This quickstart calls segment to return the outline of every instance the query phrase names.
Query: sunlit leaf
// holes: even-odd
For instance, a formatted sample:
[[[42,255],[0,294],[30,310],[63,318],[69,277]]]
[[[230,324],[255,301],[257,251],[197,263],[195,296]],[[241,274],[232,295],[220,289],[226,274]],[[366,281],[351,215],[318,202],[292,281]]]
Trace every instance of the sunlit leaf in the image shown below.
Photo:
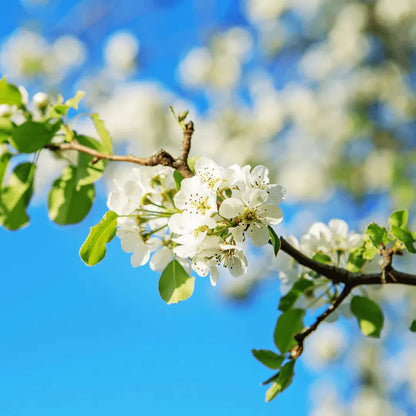
[[[97,225],[90,228],[90,233],[80,249],[80,255],[82,259],[87,265],[92,266],[100,262],[105,257],[106,251],[106,244],[110,242],[114,237],[116,233],[118,215],[112,211],[108,211]]]
[[[26,210],[31,198],[33,190],[33,183],[35,168],[35,164],[27,162],[18,165],[14,168],[7,186],[1,189],[0,198],[0,223],[6,228],[13,230],[19,229],[29,222],[29,218],[26,212]]]
[[[161,298],[169,304],[179,302],[189,298],[193,294],[195,277],[190,277],[178,261],[174,259],[166,267],[162,273],[159,280],[159,291]]]
[[[379,338],[383,327],[384,321],[384,317],[382,312],[379,306],[375,302],[370,299],[366,297],[358,296],[354,296],[351,301],[350,308],[351,306],[351,312],[356,316],[362,333],[367,336],[372,337]]]
[[[281,365],[285,358],[285,356],[283,355],[279,355],[273,352],[273,351],[261,349],[259,350],[253,349],[252,352],[253,356],[259,361],[266,366],[271,369],[276,369],[280,368]]]
[[[287,352],[297,345],[297,344],[294,338],[294,335],[300,332],[303,328],[303,319],[305,312],[303,309],[289,309],[280,315],[277,321],[274,333],[274,341],[276,346],[282,354]]]
[[[64,171],[61,177],[54,182],[48,197],[48,203],[49,217],[55,222],[62,225],[78,223],[83,220],[88,213],[92,205],[95,195],[95,189],[93,184],[78,187],[78,182],[76,172],[76,168],[72,166],[68,166]]]
[[[294,376],[294,372],[295,360],[291,360],[283,366],[275,380],[272,383],[271,387],[267,390],[266,395],[266,402],[270,402],[272,400],[280,393],[290,386],[292,382]]]

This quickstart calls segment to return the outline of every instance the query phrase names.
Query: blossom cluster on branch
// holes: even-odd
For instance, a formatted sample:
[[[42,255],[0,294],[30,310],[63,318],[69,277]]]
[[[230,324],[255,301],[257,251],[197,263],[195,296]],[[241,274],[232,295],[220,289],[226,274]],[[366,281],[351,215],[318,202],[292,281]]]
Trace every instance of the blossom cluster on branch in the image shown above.
[[[113,187],[108,199],[108,207],[119,216],[117,234],[125,251],[132,253],[131,262],[134,268],[149,262],[150,253],[154,252],[150,261],[150,268],[159,271],[163,270],[174,257],[189,274],[193,270],[200,276],[210,275],[211,283],[215,285],[219,275],[218,267],[227,269],[234,276],[239,276],[246,272],[248,265],[243,246],[247,236],[256,247],[268,244],[270,237],[270,226],[280,223],[284,215],[279,205],[285,198],[284,187],[270,183],[268,169],[263,166],[257,166],[252,169],[249,165],[242,167],[235,165],[225,168],[206,157],[200,157],[195,161],[194,168],[195,176],[186,179],[165,166],[132,168],[124,177],[114,180]]]

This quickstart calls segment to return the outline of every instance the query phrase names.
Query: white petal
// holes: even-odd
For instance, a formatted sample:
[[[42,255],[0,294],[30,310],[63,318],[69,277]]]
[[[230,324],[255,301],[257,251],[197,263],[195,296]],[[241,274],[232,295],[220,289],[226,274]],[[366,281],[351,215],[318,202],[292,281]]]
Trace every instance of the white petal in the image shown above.
[[[137,246],[131,257],[131,263],[133,267],[136,267],[141,266],[147,263],[150,257],[150,251],[148,247],[144,243]]]
[[[342,220],[338,219],[332,219],[328,224],[329,228],[333,233],[334,235],[339,236],[346,237],[348,232],[348,226],[346,222]]]
[[[241,197],[244,202],[247,206],[251,208],[255,208],[267,201],[268,197],[268,195],[267,191],[260,189],[256,189],[248,188],[241,192]]]
[[[253,245],[258,247],[267,244],[269,240],[269,233],[267,227],[261,224],[252,224],[247,231],[247,235],[251,238]]]
[[[363,240],[363,236],[361,234],[357,234],[355,233],[348,236],[346,241],[347,249],[350,249],[358,247],[362,244]]]
[[[331,232],[327,226],[321,222],[317,222],[312,225],[309,230],[308,233],[313,235],[319,239],[319,240],[330,241],[332,238]]]
[[[261,219],[263,221],[268,224],[273,225],[277,224],[281,222],[283,218],[283,213],[280,207],[276,205],[272,204],[266,204],[258,208],[258,212]]]
[[[245,269],[243,267],[241,260],[235,256],[231,257],[233,258],[228,259],[227,263],[227,267],[232,275],[232,276],[236,277],[240,276],[244,273]]]
[[[172,251],[167,247],[162,247],[162,248],[154,253],[151,259],[149,264],[151,269],[155,271],[163,271],[170,261],[171,261],[172,257]]]
[[[194,260],[192,263],[192,268],[198,275],[204,277],[208,275],[209,269],[208,265],[204,262],[200,260]]]
[[[286,198],[286,188],[280,185],[271,185],[269,189],[268,188],[269,196],[268,201],[269,203],[278,204],[282,203]]]
[[[221,216],[231,219],[236,217],[244,212],[244,204],[241,200],[234,198],[228,198],[223,201],[220,207],[219,212]]]
[[[217,267],[213,266],[210,269],[210,279],[212,286],[216,286],[219,275],[219,271],[218,271]]]
[[[142,243],[142,240],[139,232],[137,228],[133,228],[131,229],[118,229],[116,234],[120,238],[123,251],[129,253],[133,252],[136,248],[136,246]]]

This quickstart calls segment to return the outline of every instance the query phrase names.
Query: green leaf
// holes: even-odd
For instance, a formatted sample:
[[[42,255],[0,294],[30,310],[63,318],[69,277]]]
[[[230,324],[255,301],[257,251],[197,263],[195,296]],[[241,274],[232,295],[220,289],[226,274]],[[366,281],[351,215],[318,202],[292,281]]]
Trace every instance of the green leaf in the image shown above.
[[[407,250],[411,253],[416,253],[416,249],[414,247],[413,243],[416,241],[410,231],[404,228],[400,228],[396,226],[393,225],[391,230],[391,234],[393,234],[399,241],[403,242]]]
[[[83,91],[78,90],[76,93],[75,97],[66,100],[65,104],[69,107],[78,110],[79,103],[84,96],[85,96],[85,92]]]
[[[312,259],[318,262],[326,264],[331,264],[332,261],[330,257],[327,255],[321,252],[317,252],[313,257]]]
[[[278,309],[283,312],[284,312],[290,309],[304,292],[314,286],[314,282],[310,280],[303,278],[299,278],[293,285],[290,291],[284,296],[280,300]]]
[[[389,219],[389,225],[391,229],[393,226],[398,227],[404,227],[407,225],[408,217],[408,211],[406,210],[399,210],[397,211],[396,211],[392,214],[391,215]]]
[[[365,233],[369,238],[376,249],[378,249],[379,248],[381,243],[386,241],[387,237],[387,232],[385,228],[379,226],[375,223],[371,223],[367,228]]]
[[[108,154],[112,154],[113,150],[112,145],[112,140],[110,135],[108,131],[105,127],[103,120],[101,119],[100,118],[98,114],[92,114],[91,117],[101,140],[103,145],[103,151]]]
[[[279,355],[269,350],[264,350],[262,349],[258,350],[252,349],[252,353],[256,359],[266,366],[271,369],[276,369],[280,368],[281,365],[284,360],[284,355]]]
[[[12,137],[12,144],[19,152],[26,153],[32,153],[43,148],[46,144],[50,143],[56,133],[59,129],[60,123],[56,123],[52,125],[45,123],[31,121],[27,121],[13,129]]]
[[[58,96],[58,102],[54,107],[55,112],[59,115],[66,115],[70,107],[71,108],[76,109],[77,111],[79,103],[86,93],[82,91],[77,91],[75,97],[66,100],[64,104],[62,96]]]
[[[296,360],[291,360],[283,366],[279,373],[277,377],[272,383],[271,387],[267,390],[266,395],[266,402],[270,402],[272,400],[280,393],[290,386],[292,382],[294,375],[294,368]]]
[[[62,225],[78,223],[85,218],[91,208],[95,195],[95,189],[93,184],[78,187],[78,182],[76,172],[76,168],[72,166],[67,166],[61,177],[54,182],[48,197],[48,203],[49,217],[55,222]]]
[[[7,82],[6,77],[0,78],[0,104],[15,105],[19,107],[22,105],[22,96],[18,88],[14,85]]]
[[[92,266],[100,262],[105,257],[106,251],[106,244],[110,242],[114,237],[116,233],[117,221],[118,215],[112,211],[108,211],[97,225],[90,228],[90,231],[88,236],[80,250],[80,255],[82,259],[87,265]]]
[[[169,304],[179,302],[189,298],[192,294],[194,289],[194,277],[189,276],[179,262],[175,259],[166,266],[166,267],[162,273],[159,282],[159,291],[161,298]]]
[[[280,249],[281,243],[280,239],[277,235],[273,229],[269,224],[267,227],[268,228],[270,240],[269,240],[273,246],[275,256],[277,255]]]
[[[177,190],[180,190],[181,186],[181,183],[184,178],[182,174],[180,174],[176,169],[173,173],[174,178]]]
[[[351,301],[351,312],[357,317],[360,328],[362,333],[367,336],[372,337],[379,338],[383,327],[384,321],[384,317],[382,312],[379,306],[375,302],[368,298],[359,296],[354,296]]]
[[[196,161],[201,157],[199,156],[193,156],[195,157],[188,158],[187,163],[190,170],[195,174],[195,167]]]
[[[0,190],[3,185],[3,182],[4,178],[7,168],[9,162],[12,157],[12,154],[9,152],[7,152],[0,155]]]
[[[351,272],[356,273],[360,272],[362,268],[366,262],[366,260],[363,256],[364,252],[364,248],[359,248],[350,252],[346,267],[347,270]],[[373,246],[370,246],[374,249],[377,251]]]
[[[2,143],[7,142],[11,135],[12,135],[13,125],[12,121],[7,117],[1,117],[0,120],[0,143]]]
[[[375,255],[379,253],[379,249],[374,246],[372,242],[368,239],[365,243],[364,248],[362,255],[365,260],[372,260],[375,256]]]
[[[1,189],[0,196],[0,223],[6,228],[10,230],[16,230],[27,224],[29,220],[26,210],[31,198],[33,190],[33,179],[36,166],[32,163],[26,162],[15,167],[11,175],[8,185]]]
[[[303,309],[289,309],[280,315],[277,321],[274,333],[274,340],[275,344],[281,353],[285,353],[292,349],[297,344],[293,336],[298,333],[303,329],[303,319],[305,312]]]
[[[416,320],[413,320],[409,329],[411,330],[409,331],[416,332]]]
[[[109,161],[101,159],[93,164],[91,163],[94,157],[82,152],[78,152],[78,165],[76,168],[76,173],[78,182],[77,186],[78,188],[95,182],[100,179],[108,162]],[[76,136],[76,139],[80,144],[98,151],[103,151],[102,144],[96,140],[87,136]]]

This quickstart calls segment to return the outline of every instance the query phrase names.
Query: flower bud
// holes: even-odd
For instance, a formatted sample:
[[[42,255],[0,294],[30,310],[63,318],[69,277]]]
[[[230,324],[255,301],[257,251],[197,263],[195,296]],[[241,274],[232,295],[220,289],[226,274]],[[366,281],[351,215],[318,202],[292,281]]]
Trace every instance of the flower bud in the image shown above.
[[[7,117],[12,115],[14,111],[13,112],[13,107],[9,105],[5,104],[0,104],[0,117]]]
[[[49,95],[43,92],[37,92],[33,97],[33,102],[36,107],[40,110],[42,110],[46,108],[50,102],[50,98]]]

